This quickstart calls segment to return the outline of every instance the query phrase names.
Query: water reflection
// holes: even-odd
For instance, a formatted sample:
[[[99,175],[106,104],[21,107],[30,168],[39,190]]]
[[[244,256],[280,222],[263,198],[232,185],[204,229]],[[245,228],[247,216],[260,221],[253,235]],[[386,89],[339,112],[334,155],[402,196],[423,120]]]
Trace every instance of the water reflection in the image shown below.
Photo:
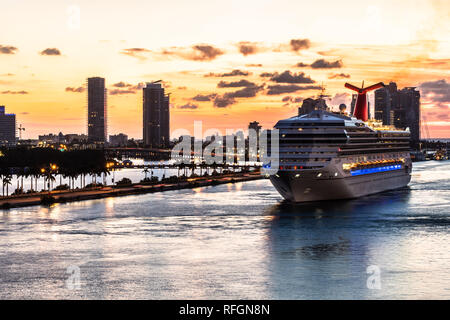
[[[367,277],[366,268],[374,263],[373,250],[381,240],[377,234],[372,232],[379,227],[378,219],[386,213],[397,207],[404,207],[410,198],[410,188],[397,190],[354,200],[331,201],[316,203],[294,204],[284,201],[270,207],[266,212],[272,218],[267,233],[268,248],[270,248],[271,292],[275,298],[290,299],[359,299],[372,297],[374,293],[366,288]]]
[[[449,298],[450,244],[450,163],[417,165],[410,187],[353,200],[298,204],[285,203],[267,180],[141,195],[76,202],[47,207],[14,208],[0,213],[0,298],[78,298],[197,299],[206,298],[229,299],[286,299]],[[69,265],[78,265],[81,270],[81,290],[69,291],[65,288],[66,270]],[[367,277],[366,268],[372,265],[381,267],[382,290],[369,290],[366,285]]]
[[[411,191],[409,186],[401,189],[389,191],[357,199],[343,200],[334,200],[317,202],[299,203],[294,203],[283,200],[269,208],[265,213],[279,219],[283,218],[310,217],[321,218],[319,217],[350,216],[356,214],[363,214],[364,212],[381,211],[383,212],[397,206],[401,206],[408,202],[410,198]]]

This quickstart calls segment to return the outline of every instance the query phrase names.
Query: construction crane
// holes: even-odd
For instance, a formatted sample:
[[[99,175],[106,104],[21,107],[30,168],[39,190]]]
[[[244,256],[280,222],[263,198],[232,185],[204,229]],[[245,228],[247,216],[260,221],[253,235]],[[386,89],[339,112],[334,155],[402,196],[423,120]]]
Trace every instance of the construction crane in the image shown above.
[[[18,126],[19,134],[19,140],[23,139],[22,138],[22,131],[25,131],[25,128],[21,126],[23,125],[21,123],[19,127]]]

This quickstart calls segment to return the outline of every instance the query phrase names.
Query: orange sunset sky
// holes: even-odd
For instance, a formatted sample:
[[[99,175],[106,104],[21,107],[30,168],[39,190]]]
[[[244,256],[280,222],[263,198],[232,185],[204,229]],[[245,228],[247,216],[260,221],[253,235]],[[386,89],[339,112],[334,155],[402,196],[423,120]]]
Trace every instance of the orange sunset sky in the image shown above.
[[[246,128],[249,121],[258,121],[266,128],[272,127],[278,119],[295,115],[302,99],[318,96],[322,82],[331,97],[327,104],[336,108],[342,102],[349,105],[351,92],[343,87],[346,81],[354,84],[396,81],[400,88],[414,86],[421,88],[422,113],[427,122],[431,137],[450,137],[450,1],[380,0],[376,1],[350,0],[332,1],[240,0],[218,1],[214,0],[118,1],[90,0],[62,0],[56,1],[2,0],[0,15],[0,105],[5,105],[7,112],[17,114],[17,123],[26,128],[23,138],[34,138],[43,133],[86,133],[86,77],[105,76],[108,90],[108,134],[125,133],[137,139],[142,138],[142,84],[149,81],[162,79],[167,92],[171,93],[171,131],[182,128],[192,131],[194,120],[202,120],[204,129],[216,128],[220,130]]]

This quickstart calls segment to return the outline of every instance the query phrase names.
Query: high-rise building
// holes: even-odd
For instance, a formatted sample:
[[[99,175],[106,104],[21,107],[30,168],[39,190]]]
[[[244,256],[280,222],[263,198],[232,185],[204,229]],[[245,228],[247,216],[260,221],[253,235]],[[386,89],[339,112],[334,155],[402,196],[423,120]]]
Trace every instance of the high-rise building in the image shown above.
[[[165,95],[163,105],[161,111],[161,124],[160,128],[161,144],[162,147],[168,147],[170,143],[170,93],[169,95]]]
[[[104,143],[107,139],[107,101],[105,85],[105,79],[98,77],[94,77],[92,78],[88,78],[87,82],[88,94],[88,138],[90,142],[100,142]]]
[[[399,91],[399,107],[398,112],[394,112],[394,125],[398,128],[409,128],[411,133],[411,140],[414,142],[419,142],[420,138],[420,92],[414,87],[406,87]]]
[[[164,93],[164,89],[160,83],[147,83],[143,90],[143,137],[144,145],[156,148],[169,146],[170,132],[170,97]]]
[[[385,87],[379,89],[375,91],[375,119],[383,122],[384,125],[394,125],[394,110],[398,103],[398,91],[396,83],[391,82]]]
[[[15,145],[16,143],[16,115],[14,114],[6,114],[5,111],[5,106],[0,106],[0,145]]]
[[[420,92],[414,87],[407,87],[401,90],[398,90],[396,83],[392,82],[388,86],[379,89],[375,91],[375,119],[382,121],[384,125],[392,125],[400,129],[404,129],[409,128],[411,132],[411,140],[414,142],[418,142],[420,138]]]

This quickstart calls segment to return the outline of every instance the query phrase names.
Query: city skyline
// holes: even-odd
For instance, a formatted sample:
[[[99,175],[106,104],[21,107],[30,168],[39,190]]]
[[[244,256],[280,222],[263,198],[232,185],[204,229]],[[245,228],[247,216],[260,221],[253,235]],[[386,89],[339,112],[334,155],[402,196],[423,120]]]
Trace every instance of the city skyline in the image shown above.
[[[264,128],[271,128],[277,119],[295,115],[303,99],[317,97],[322,82],[333,100],[328,103],[336,108],[341,102],[350,107],[351,92],[343,87],[345,82],[395,82],[401,87],[417,86],[421,92],[422,114],[426,117],[431,137],[450,137],[448,109],[450,101],[449,43],[446,37],[449,31],[448,4],[443,1],[419,2],[413,5],[405,1],[396,2],[380,1],[375,5],[345,0],[345,6],[329,2],[326,7],[309,3],[308,10],[319,12],[310,16],[302,11],[302,3],[262,1],[234,2],[226,6],[214,1],[202,3],[202,10],[195,12],[185,3],[174,1],[154,7],[151,14],[144,9],[151,4],[134,1],[134,5],[108,4],[108,14],[99,15],[104,6],[100,0],[96,5],[81,0],[75,5],[45,1],[38,5],[28,1],[11,2],[5,10],[6,16],[0,23],[8,33],[0,42],[0,103],[17,116],[17,124],[26,128],[22,138],[35,138],[40,134],[51,132],[86,133],[86,78],[96,76],[106,78],[108,93],[108,130],[110,134],[124,133],[136,139],[142,139],[142,86],[147,82],[164,78],[165,93],[171,93],[171,130],[185,128],[192,131],[194,120],[202,120],[205,129],[245,128],[250,121],[258,120]],[[24,26],[11,20],[25,4],[29,9],[22,17],[36,26],[25,33]],[[164,29],[164,35],[156,33],[142,38],[142,31],[153,27]],[[190,19],[201,19],[204,23],[189,24]],[[171,24],[157,16],[167,17],[169,12]],[[101,17],[101,27],[97,27],[97,16]],[[153,19],[142,19],[148,13]],[[174,4],[178,10],[170,11]],[[403,15],[395,15],[400,9]],[[374,106],[372,94],[370,101]]]

